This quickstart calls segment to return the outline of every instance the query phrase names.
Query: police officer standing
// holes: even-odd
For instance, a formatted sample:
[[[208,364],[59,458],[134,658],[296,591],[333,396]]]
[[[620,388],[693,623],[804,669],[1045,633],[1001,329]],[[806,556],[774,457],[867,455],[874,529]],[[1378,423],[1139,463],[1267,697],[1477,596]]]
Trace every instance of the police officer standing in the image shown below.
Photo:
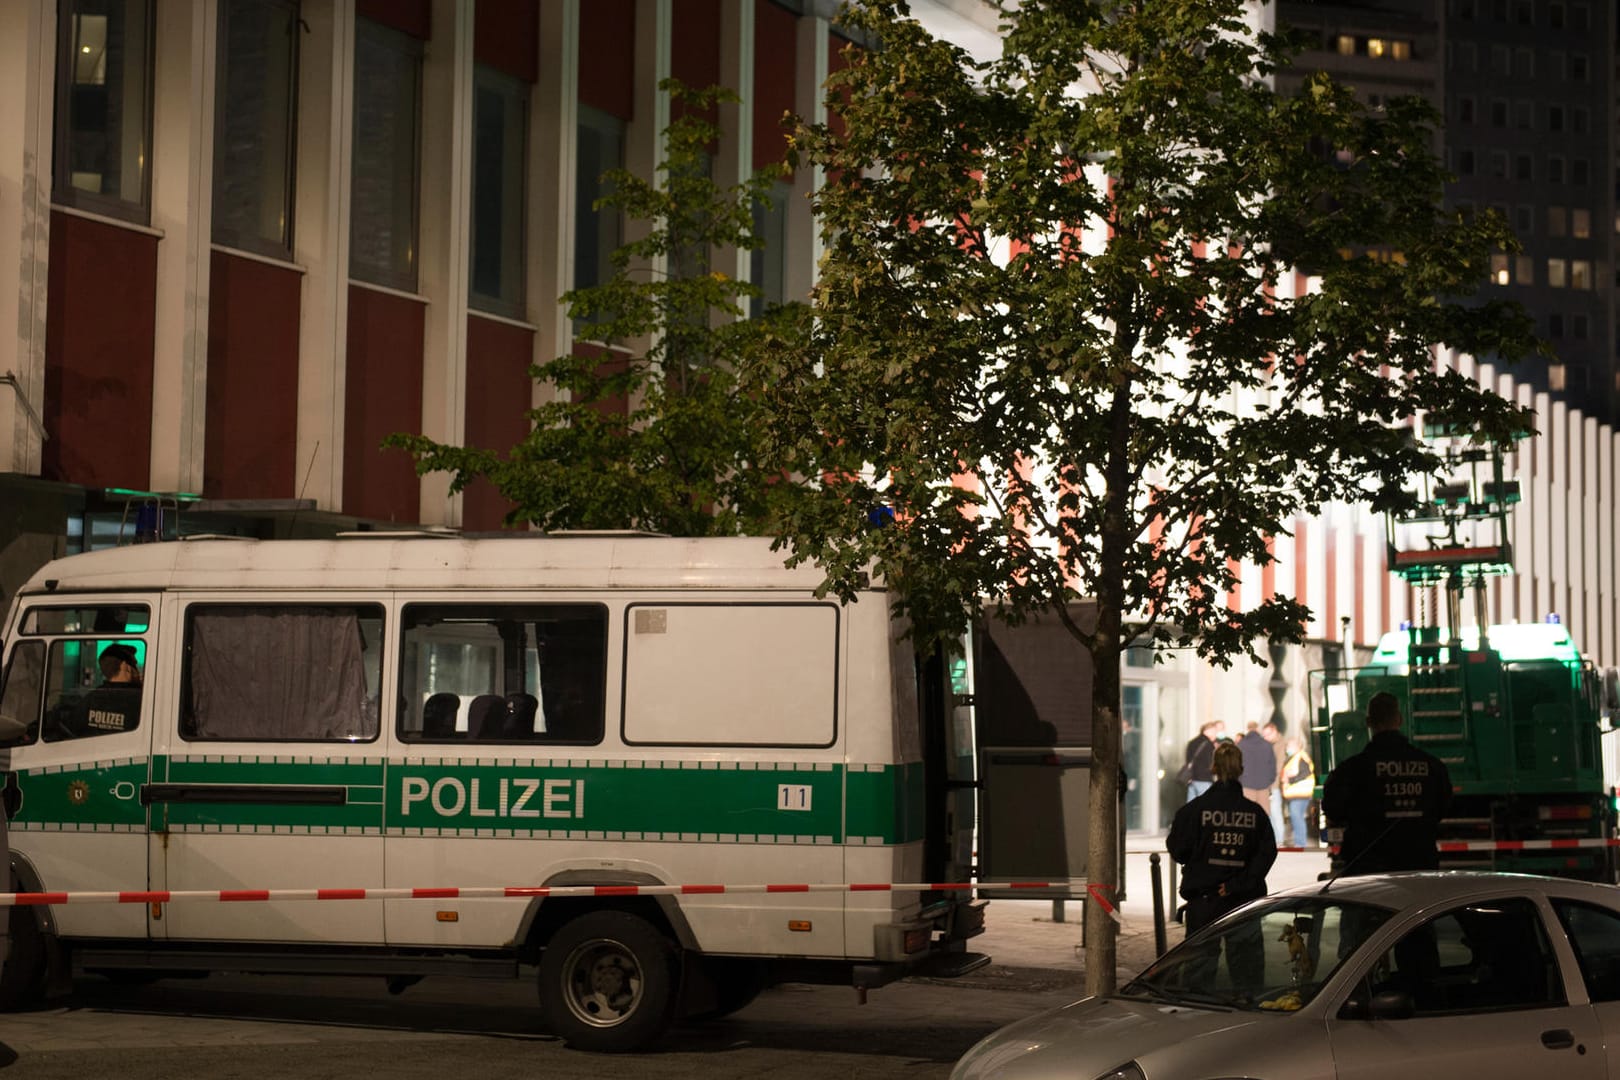
[[[1238,747],[1225,742],[1215,748],[1212,771],[1216,779],[1209,790],[1182,806],[1175,814],[1167,840],[1168,852],[1184,868],[1179,892],[1186,901],[1185,930],[1190,935],[1239,905],[1266,894],[1265,878],[1276,857],[1275,837],[1267,813],[1245,795],[1239,781],[1243,771],[1243,756]]]
[[[1370,698],[1367,708],[1369,745],[1334,768],[1324,782],[1322,808],[1329,825],[1343,829],[1339,855],[1342,875],[1402,870],[1438,869],[1437,827],[1453,796],[1448,770],[1439,759],[1411,744],[1400,731],[1402,718],[1397,697],[1385,691]]]

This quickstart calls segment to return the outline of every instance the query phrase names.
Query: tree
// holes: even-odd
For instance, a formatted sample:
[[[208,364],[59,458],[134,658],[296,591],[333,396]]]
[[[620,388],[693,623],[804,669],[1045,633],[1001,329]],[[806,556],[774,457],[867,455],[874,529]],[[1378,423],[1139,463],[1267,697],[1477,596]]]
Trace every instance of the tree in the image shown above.
[[[1243,0],[1001,0],[1003,54],[981,65],[910,20],[904,0],[869,0],[843,16],[872,43],[829,80],[827,101],[843,126],[800,126],[795,160],[824,167],[828,180],[814,198],[827,250],[813,297],[814,335],[774,350],[750,373],[770,413],[771,465],[801,478],[777,525],[795,560],[823,565],[829,591],[848,596],[869,568],[883,574],[922,642],[957,641],[987,598],[995,616],[1014,623],[1039,615],[1059,620],[1094,663],[1090,866],[1116,866],[1121,650],[1135,643],[1190,650],[1219,665],[1256,654],[1254,639],[1300,640],[1309,609],[1284,595],[1243,611],[1228,602],[1241,565],[1271,562],[1270,541],[1332,500],[1369,504],[1375,512],[1409,504],[1406,481],[1438,464],[1410,433],[1414,417],[1465,425],[1483,441],[1507,440],[1528,415],[1437,360],[1437,345],[1506,363],[1536,348],[1528,319],[1515,307],[1477,300],[1491,252],[1515,247],[1501,220],[1444,213],[1431,110],[1415,98],[1370,110],[1325,76],[1311,76],[1296,96],[1279,95],[1268,80],[1288,59],[1286,43],[1247,24]],[[1114,925],[1094,902],[1086,906],[1088,991],[1114,987]],[[1095,626],[1076,625],[1067,603],[1084,595],[1097,601]],[[1304,296],[1289,287],[1298,268],[1316,281]],[[871,527],[875,506],[892,523]]]
[[[604,283],[562,297],[590,345],[531,369],[532,376],[556,387],[556,399],[528,412],[533,427],[523,442],[507,451],[449,445],[416,435],[393,435],[384,444],[411,452],[418,473],[450,471],[452,493],[484,476],[514,505],[508,524],[531,523],[543,529],[638,529],[687,536],[757,532],[764,518],[768,488],[753,461],[759,415],[756,400],[738,389],[739,360],[788,315],[780,308],[746,320],[743,308],[760,290],[710,265],[713,252],[760,247],[753,216],[780,170],[765,169],[741,183],[722,187],[711,178],[710,158],[721,134],[712,116],[720,103],[738,100],[718,87],[695,92],[670,79],[661,87],[672,96],[674,118],[665,131],[665,156],[652,179],[617,169],[606,176],[609,194],[597,203],[647,225],[645,234],[613,253],[614,275]]]

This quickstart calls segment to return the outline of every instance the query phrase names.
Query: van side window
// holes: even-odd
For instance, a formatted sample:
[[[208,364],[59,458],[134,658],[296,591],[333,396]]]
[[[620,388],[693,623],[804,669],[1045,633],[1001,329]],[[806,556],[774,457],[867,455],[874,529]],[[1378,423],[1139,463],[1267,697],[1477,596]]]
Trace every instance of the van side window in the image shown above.
[[[50,644],[44,700],[43,737],[47,743],[97,737],[135,730],[140,726],[143,676],[147,646],[139,638],[55,640]]]
[[[375,604],[193,604],[186,609],[184,666],[182,671],[180,733],[187,741],[371,741],[378,738],[383,609]]]
[[[595,743],[601,740],[604,725],[607,624],[606,608],[593,604],[409,604],[403,612],[399,737],[409,742],[490,743]]]
[[[4,683],[0,690],[0,743],[13,746],[31,744],[39,739],[41,692],[43,679],[45,651],[42,641],[22,641],[17,644],[6,666]]]

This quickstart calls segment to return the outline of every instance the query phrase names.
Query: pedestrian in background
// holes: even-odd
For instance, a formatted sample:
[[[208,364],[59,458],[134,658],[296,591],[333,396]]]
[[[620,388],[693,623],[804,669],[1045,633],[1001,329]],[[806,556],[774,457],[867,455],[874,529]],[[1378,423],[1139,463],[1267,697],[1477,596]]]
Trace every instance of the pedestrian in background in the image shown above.
[[[1278,770],[1275,753],[1270,744],[1261,733],[1258,721],[1249,721],[1245,732],[1236,744],[1241,753],[1242,766],[1240,780],[1244,794],[1260,806],[1269,821],[1270,806],[1269,802],[1270,790],[1277,780]],[[1275,842],[1275,829],[1272,838]]]
[[[1286,750],[1279,730],[1274,722],[1268,720],[1259,729],[1262,736],[1271,747],[1274,755],[1274,772],[1272,781],[1268,789],[1268,813],[1273,828],[1275,841],[1281,846],[1284,839],[1283,797],[1281,793],[1282,779],[1282,771],[1286,756]]]
[[[1290,845],[1298,847],[1309,846],[1307,815],[1314,796],[1315,780],[1314,764],[1299,737],[1290,737],[1286,744],[1286,754],[1282,774],[1282,794],[1287,810],[1292,836]]]
[[[1223,721],[1208,721],[1200,728],[1200,733],[1191,740],[1186,748],[1185,761],[1177,777],[1186,785],[1188,802],[1204,793],[1211,787],[1214,778],[1212,770],[1213,755],[1224,728]]]

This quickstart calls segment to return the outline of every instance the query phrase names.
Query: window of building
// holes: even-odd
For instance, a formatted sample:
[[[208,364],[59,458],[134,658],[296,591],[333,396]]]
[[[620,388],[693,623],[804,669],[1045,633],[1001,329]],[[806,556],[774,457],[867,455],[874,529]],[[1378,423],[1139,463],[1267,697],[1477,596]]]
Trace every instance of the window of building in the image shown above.
[[[1573,185],[1586,185],[1590,179],[1590,164],[1588,160],[1583,158],[1576,158],[1571,163],[1570,178]]]
[[[1470,96],[1462,96],[1457,99],[1456,108],[1456,114],[1459,123],[1472,125],[1475,121],[1475,100]]]
[[[1491,175],[1496,178],[1505,179],[1509,177],[1509,160],[1506,151],[1494,149],[1491,153]]]
[[[1549,287],[1560,288],[1565,287],[1567,283],[1567,261],[1562,258],[1548,258],[1547,263],[1547,283]]]
[[[1356,54],[1356,39],[1353,35],[1336,35],[1334,43],[1337,53],[1342,56],[1352,56]]]
[[[1394,40],[1389,43],[1389,55],[1391,59],[1400,62],[1405,62],[1411,60],[1412,50],[1411,42],[1406,40]]]
[[[1555,29],[1562,29],[1565,24],[1565,8],[1562,0],[1548,0],[1547,13],[1548,25]]]
[[[793,191],[788,184],[779,181],[773,185],[768,204],[756,203],[753,212],[753,228],[763,245],[750,251],[750,266],[751,282],[762,291],[751,302],[751,313],[757,316],[769,306],[783,304],[786,294],[787,207]]]
[[[1570,235],[1577,239],[1589,239],[1591,234],[1591,211],[1586,208],[1575,207],[1570,209]]]
[[[1551,183],[1563,183],[1565,179],[1565,161],[1560,155],[1549,155],[1546,162],[1546,180]]]
[[[1547,206],[1547,230],[1549,237],[1560,238],[1567,235],[1567,227],[1568,213],[1565,207],[1559,206]]]
[[[471,236],[469,279],[469,303],[475,308],[513,317],[522,317],[525,304],[525,185],[527,150],[529,83],[482,65],[475,68],[473,122]]]
[[[1592,268],[1589,260],[1578,259],[1570,261],[1569,268],[1569,284],[1571,288],[1582,290],[1590,290],[1592,286]]]
[[[614,207],[595,208],[595,204],[609,192],[607,173],[624,167],[624,123],[608,113],[581,105],[578,111],[576,173],[574,288],[579,289],[601,284],[613,276],[612,254],[622,244],[623,228],[622,214]]]
[[[1588,32],[1591,24],[1589,4],[1584,3],[1578,3],[1573,5],[1572,9],[1574,28],[1577,32]]]
[[[1562,339],[1564,335],[1564,319],[1562,313],[1551,313],[1547,317],[1548,336],[1553,339]]]
[[[1569,70],[1570,81],[1581,83],[1587,83],[1589,76],[1589,63],[1588,56],[1584,53],[1574,53],[1570,55]]]
[[[1571,129],[1576,134],[1586,134],[1589,124],[1589,112],[1587,108],[1582,106],[1576,106],[1571,109]]]
[[[1507,101],[1503,99],[1494,99],[1491,104],[1491,123],[1493,127],[1502,128],[1508,126],[1509,118],[1509,106]]]
[[[1506,253],[1493,253],[1490,258],[1490,279],[1493,284],[1500,286],[1505,286],[1511,283],[1509,257]]]
[[[1367,56],[1374,58],[1381,58],[1385,56],[1388,50],[1388,44],[1385,39],[1377,37],[1369,37],[1367,40]]]
[[[1560,50],[1554,50],[1549,55],[1551,76],[1562,82],[1567,78],[1568,63],[1566,54]]]
[[[1516,7],[1516,14],[1517,22],[1521,25],[1533,25],[1534,20],[1533,15],[1533,4],[1521,1]]]
[[[409,742],[600,743],[604,729],[607,652],[607,611],[598,604],[410,604],[403,610],[399,736]]]
[[[1463,176],[1473,176],[1476,168],[1475,153],[1472,149],[1464,149],[1457,152],[1457,172]]]
[[[180,689],[180,733],[187,741],[274,742],[370,742],[378,737],[383,614],[381,605],[360,603],[303,604],[269,603],[261,604],[195,604],[186,609],[184,661]]]
[[[215,243],[277,257],[292,257],[299,20],[298,0],[239,0],[219,5],[216,99],[230,106],[216,108],[212,238]]]
[[[1458,44],[1458,63],[1461,70],[1468,72],[1478,72],[1478,51],[1474,42],[1463,42]]]
[[[421,43],[408,35],[361,17],[356,24],[351,200],[350,274],[356,279],[411,292],[417,290],[417,251],[420,172]]]
[[[1474,18],[1476,14],[1476,4],[1475,0],[1455,0],[1454,9],[1457,16],[1461,19],[1470,20]]]
[[[1564,125],[1564,110],[1562,106],[1556,105],[1549,105],[1547,111],[1547,131],[1552,132],[1562,132]]]
[[[1526,80],[1534,78],[1534,52],[1528,48],[1520,48],[1515,50],[1515,72],[1517,77]]]
[[[1589,331],[1589,320],[1586,315],[1578,314],[1572,318],[1573,337],[1578,340],[1583,340],[1587,339]]]
[[[1516,156],[1515,163],[1515,179],[1519,181],[1533,181],[1533,157],[1528,154],[1521,154]]]
[[[1516,126],[1521,129],[1531,129],[1534,125],[1534,102],[1527,100],[1520,100],[1515,102],[1515,114]]]
[[[1491,69],[1493,74],[1509,78],[1512,74],[1512,56],[1511,49],[1505,45],[1492,45],[1491,50]]]
[[[1514,283],[1527,286],[1534,285],[1534,261],[1531,256],[1523,255],[1517,255],[1514,259]]]
[[[1526,204],[1519,204],[1514,207],[1515,233],[1521,237],[1529,235],[1533,232],[1534,212],[1534,206]]]
[[[150,219],[150,154],[152,123],[152,21],[149,0],[63,0],[57,19],[57,77],[54,140],[53,201],[141,224]]]

